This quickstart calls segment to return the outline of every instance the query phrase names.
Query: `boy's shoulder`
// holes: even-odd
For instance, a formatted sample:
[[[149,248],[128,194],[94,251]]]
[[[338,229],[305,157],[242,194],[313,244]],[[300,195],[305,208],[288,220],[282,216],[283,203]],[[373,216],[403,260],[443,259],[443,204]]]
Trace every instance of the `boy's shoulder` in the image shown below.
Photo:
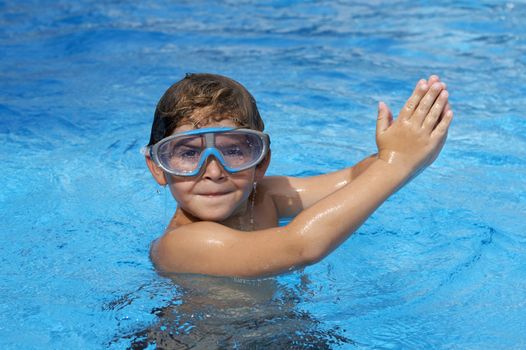
[[[174,271],[174,266],[184,266],[185,262],[192,261],[199,259],[200,252],[206,252],[206,247],[216,242],[224,242],[227,237],[232,234],[232,229],[224,225],[215,222],[207,221],[200,221],[191,223],[176,225],[170,225],[162,235],[153,241],[150,246],[150,258],[158,270],[163,271]]]
[[[291,178],[287,176],[266,176],[257,183],[257,191],[264,191],[268,194],[273,194],[280,193],[287,190],[291,188]]]

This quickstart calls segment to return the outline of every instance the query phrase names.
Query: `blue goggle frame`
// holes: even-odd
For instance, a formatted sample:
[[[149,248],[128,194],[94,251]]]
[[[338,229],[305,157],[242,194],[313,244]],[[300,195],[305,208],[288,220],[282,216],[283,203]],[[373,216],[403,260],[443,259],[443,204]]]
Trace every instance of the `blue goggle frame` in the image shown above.
[[[251,129],[247,129],[227,127],[215,127],[213,128],[204,128],[186,131],[169,136],[163,139],[151,146],[144,147],[141,151],[144,155],[148,155],[156,164],[166,172],[176,176],[194,176],[198,174],[209,157],[213,156],[221,163],[222,167],[230,173],[234,173],[242,171],[255,166],[261,162],[269,151],[270,139],[268,134]],[[200,155],[198,163],[196,167],[193,171],[179,171],[172,169],[161,161],[158,151],[161,146],[166,143],[179,138],[194,135],[204,135],[205,144],[205,148]],[[223,157],[222,153],[215,147],[215,135],[229,132],[254,135],[261,139],[262,147],[260,154],[254,159],[247,163],[235,168],[229,166]]]

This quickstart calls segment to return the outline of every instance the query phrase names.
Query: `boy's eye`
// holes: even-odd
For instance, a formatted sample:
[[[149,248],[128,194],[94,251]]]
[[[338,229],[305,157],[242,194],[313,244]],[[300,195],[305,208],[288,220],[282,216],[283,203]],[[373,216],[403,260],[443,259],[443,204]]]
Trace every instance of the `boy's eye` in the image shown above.
[[[223,149],[222,153],[226,156],[236,157],[240,157],[244,155],[244,151],[238,146],[231,146],[224,149]]]
[[[191,148],[189,148],[183,147],[185,148],[177,149],[173,152],[173,156],[180,158],[194,158],[199,157],[200,153],[200,150]]]

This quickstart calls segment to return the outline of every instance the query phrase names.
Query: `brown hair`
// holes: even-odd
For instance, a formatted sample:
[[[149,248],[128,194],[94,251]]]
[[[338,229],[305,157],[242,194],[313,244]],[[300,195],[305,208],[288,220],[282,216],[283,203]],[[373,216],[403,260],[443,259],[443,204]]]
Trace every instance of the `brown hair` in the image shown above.
[[[233,120],[240,127],[263,131],[264,125],[260,115],[254,98],[241,84],[229,78],[217,74],[188,74],[181,80],[170,87],[163,95],[157,105],[152,126],[149,146],[172,134],[176,128],[187,123],[191,123],[196,127],[209,122],[227,119]],[[197,113],[199,117],[195,118]]]

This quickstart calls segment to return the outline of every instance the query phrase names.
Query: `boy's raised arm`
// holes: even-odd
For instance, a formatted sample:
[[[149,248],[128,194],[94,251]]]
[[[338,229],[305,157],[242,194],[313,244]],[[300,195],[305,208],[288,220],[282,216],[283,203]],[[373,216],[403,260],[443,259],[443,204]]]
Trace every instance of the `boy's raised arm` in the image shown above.
[[[278,217],[293,217],[303,210],[316,203],[323,198],[340,189],[352,181],[368,167],[375,160],[377,155],[373,154],[351,167],[325,174],[315,176],[307,177],[270,176],[265,178],[260,185],[260,189],[272,197],[278,213]]]
[[[435,82],[430,86],[427,81],[421,80],[400,113],[397,119],[393,120],[391,112],[384,103],[379,103],[376,137],[379,155],[353,181],[328,195],[303,211],[286,226],[247,233],[231,229],[215,223],[203,222],[183,226],[164,236],[152,246],[152,258],[159,268],[167,272],[186,272],[230,276],[255,277],[280,273],[321,260],[345,240],[393,193],[435,160],[444,144],[453,114],[448,105],[448,94],[443,83]]]
[[[265,191],[272,197],[277,209],[279,217],[293,217],[303,210],[318,202],[318,201],[346,185],[355,179],[367,169],[374,161],[378,155],[374,154],[365,158],[353,166],[345,169],[316,176],[306,177],[292,177],[278,176],[266,177],[261,184],[261,189]],[[427,87],[440,82],[439,76],[431,75],[427,81]],[[449,109],[449,105],[446,105],[443,111],[444,115]]]

